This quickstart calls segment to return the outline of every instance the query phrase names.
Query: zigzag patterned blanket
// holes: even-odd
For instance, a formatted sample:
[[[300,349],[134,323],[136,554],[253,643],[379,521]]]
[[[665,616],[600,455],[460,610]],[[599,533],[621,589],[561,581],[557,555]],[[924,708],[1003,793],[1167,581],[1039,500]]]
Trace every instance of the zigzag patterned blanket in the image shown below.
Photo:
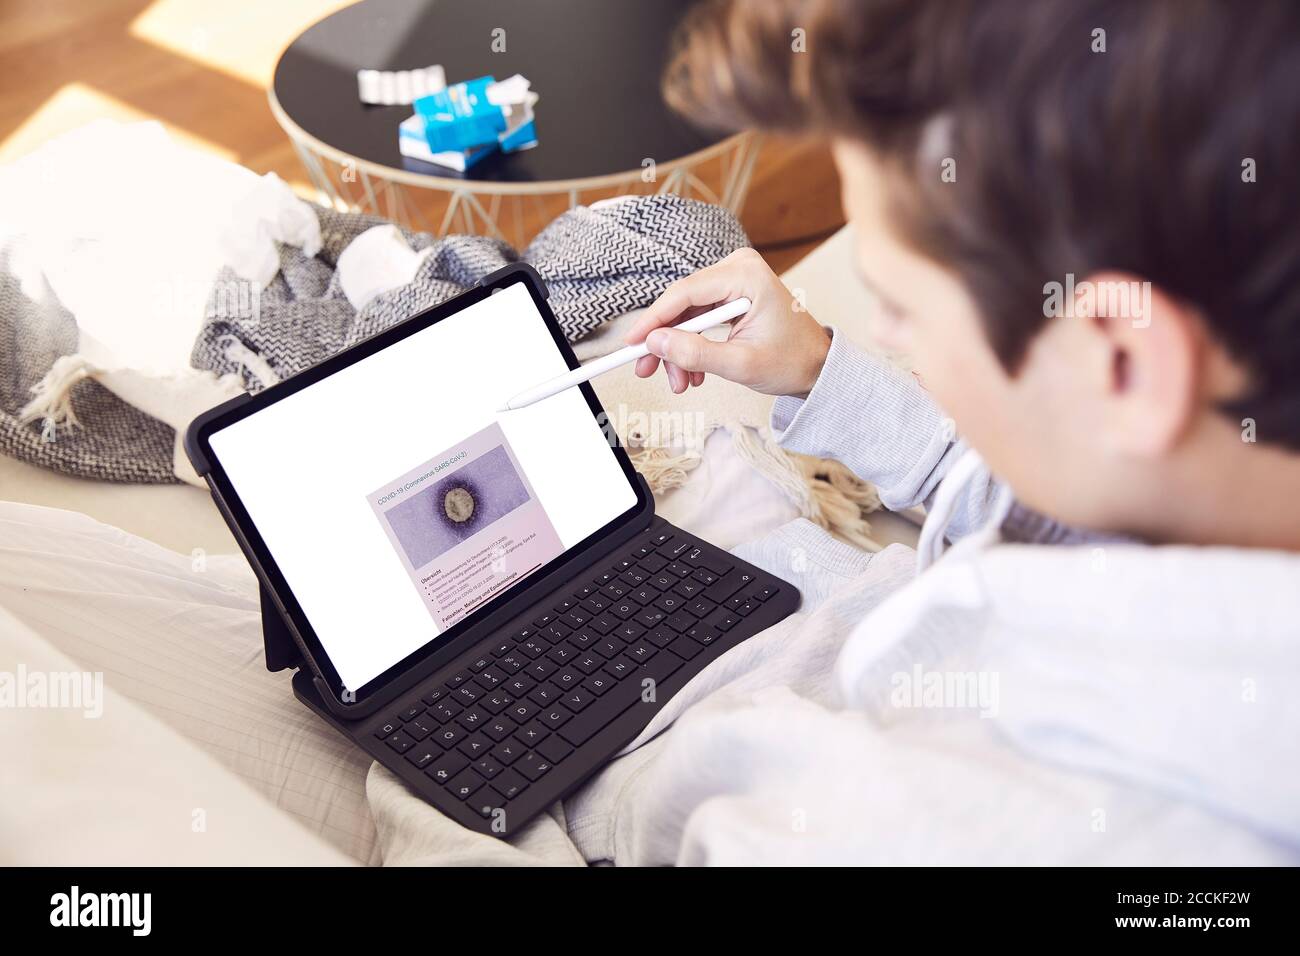
[[[358,312],[346,299],[337,272],[338,257],[354,238],[385,220],[314,207],[321,226],[322,249],[312,257],[292,245],[280,245],[280,270],[267,287],[250,294],[229,294],[248,285],[230,273],[219,276],[190,360],[194,368],[239,376],[245,390],[256,390],[284,379],[372,335],[464,291],[486,275],[518,260],[531,264],[549,285],[551,305],[569,341],[576,341],[611,318],[649,304],[671,283],[749,244],[736,218],[719,207],[671,196],[652,196],[572,209],[556,219],[520,254],[499,240],[475,236],[436,237],[402,231],[413,250],[428,250],[412,283],[379,295]],[[65,387],[78,427],[52,429],[50,420],[31,420],[30,395],[60,357],[75,351],[78,333],[72,315],[47,296],[33,299],[7,268],[6,251],[0,248],[0,337],[10,348],[0,351],[0,452],[75,475],[109,481],[174,482],[173,429],[121,399],[98,382],[84,377]]]

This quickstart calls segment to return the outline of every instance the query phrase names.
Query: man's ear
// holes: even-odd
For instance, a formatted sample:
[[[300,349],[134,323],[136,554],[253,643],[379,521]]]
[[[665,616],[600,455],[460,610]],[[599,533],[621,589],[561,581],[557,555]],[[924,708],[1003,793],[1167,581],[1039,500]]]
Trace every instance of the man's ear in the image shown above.
[[[1121,455],[1149,459],[1166,456],[1186,433],[1199,405],[1202,340],[1200,322],[1194,311],[1144,280],[1130,274],[1099,271],[1076,285],[1075,311],[1079,321],[1090,323],[1088,333],[1098,337],[1108,356],[1105,381],[1097,384],[1104,390],[1103,439]]]

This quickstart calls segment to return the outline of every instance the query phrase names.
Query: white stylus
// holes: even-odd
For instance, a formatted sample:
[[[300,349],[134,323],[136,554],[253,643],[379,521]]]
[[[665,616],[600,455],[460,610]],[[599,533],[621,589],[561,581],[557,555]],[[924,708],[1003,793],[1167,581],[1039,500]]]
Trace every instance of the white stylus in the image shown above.
[[[587,381],[601,374],[634,361],[649,354],[647,346],[643,344],[623,348],[515,395],[498,411],[506,411],[522,408]],[[694,333],[698,333],[740,317],[747,313],[751,307],[750,299],[742,297],[672,327],[676,330]]]

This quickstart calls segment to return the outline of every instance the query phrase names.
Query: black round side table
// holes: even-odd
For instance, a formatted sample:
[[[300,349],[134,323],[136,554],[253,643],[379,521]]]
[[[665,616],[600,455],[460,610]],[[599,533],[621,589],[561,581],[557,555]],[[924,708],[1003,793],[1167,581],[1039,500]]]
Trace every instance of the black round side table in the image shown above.
[[[565,195],[573,207],[586,191],[690,194],[740,212],[759,147],[758,136],[746,132],[725,138],[700,132],[666,108],[658,86],[672,32],[691,0],[365,0],[323,19],[305,31],[280,55],[269,96],[272,112],[290,138],[323,202],[342,209],[374,213],[428,230],[404,188],[440,190],[451,194],[438,231],[484,232],[501,237],[502,200],[512,200],[517,231],[523,198]],[[449,84],[491,73],[499,80],[521,72],[540,96],[536,118],[539,146],[513,154],[493,154],[462,174],[400,155],[397,125],[414,111],[410,106],[366,106],[359,101],[356,73],[359,69],[404,70],[443,65]],[[701,165],[716,171],[716,187],[704,181]]]

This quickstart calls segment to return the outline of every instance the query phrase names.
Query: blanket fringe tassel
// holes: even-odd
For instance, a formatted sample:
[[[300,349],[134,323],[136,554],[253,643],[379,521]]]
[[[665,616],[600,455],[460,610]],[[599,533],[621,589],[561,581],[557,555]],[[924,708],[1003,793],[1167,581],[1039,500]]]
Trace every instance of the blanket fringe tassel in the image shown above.
[[[724,427],[731,433],[734,447],[742,459],[772,482],[795,506],[800,514],[851,544],[874,551],[880,547],[871,536],[870,526],[865,516],[881,506],[874,487],[856,476],[840,462],[788,452],[777,444],[766,430],[739,424],[714,423],[690,448],[680,451],[658,446],[638,447],[635,441],[630,442],[629,454],[637,470],[644,476],[652,491],[658,494],[684,485],[701,460],[704,440],[715,428]]]
[[[79,427],[79,422],[72,406],[71,393],[76,384],[97,372],[99,368],[81,355],[66,355],[58,358],[43,378],[31,389],[33,397],[20,411],[20,421],[25,424],[40,420],[44,421],[47,427]]]

